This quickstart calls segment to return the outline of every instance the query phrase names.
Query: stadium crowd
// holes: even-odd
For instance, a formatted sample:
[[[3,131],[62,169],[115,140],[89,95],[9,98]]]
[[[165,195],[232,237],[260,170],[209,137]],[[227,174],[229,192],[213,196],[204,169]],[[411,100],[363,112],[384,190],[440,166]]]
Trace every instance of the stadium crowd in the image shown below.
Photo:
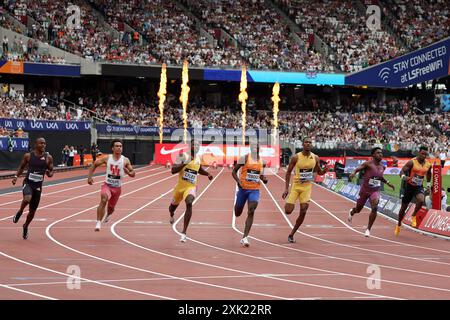
[[[81,15],[80,25],[72,29],[67,26],[67,8],[70,3],[60,0],[4,0],[1,13],[0,25],[9,29],[14,28],[2,11],[7,11],[18,20],[28,27],[28,36],[91,60],[121,63],[153,64],[164,62],[173,65],[181,65],[186,58],[193,66],[218,66],[239,67],[245,63],[256,69],[319,71],[331,72],[335,71],[352,72],[397,56],[409,50],[416,49],[448,36],[450,28],[448,2],[444,0],[387,0],[356,2],[352,1],[322,0],[312,2],[305,0],[274,0],[275,4],[284,11],[291,20],[291,25],[283,15],[268,2],[261,0],[182,0],[178,1],[158,0],[139,1],[73,0],[73,4],[79,6]],[[2,50],[3,59],[41,62],[64,63],[59,59],[37,53],[35,44],[18,44],[19,50]],[[364,5],[376,3],[382,8],[382,19],[390,28],[381,25],[379,30],[373,31],[367,27]],[[328,45],[322,55],[317,51],[315,45],[316,35]],[[225,31],[229,37],[221,37]],[[293,25],[300,27],[300,33]],[[8,46],[15,45],[15,41]]]
[[[181,65],[186,58],[190,64],[197,66],[229,66],[234,67],[242,65],[242,61],[237,50],[232,45],[225,48],[219,46],[215,43],[208,40],[205,36],[201,36],[199,31],[196,26],[196,22],[194,18],[181,10],[175,2],[156,0],[143,2],[134,0],[135,1],[120,2],[104,0],[96,0],[95,2],[113,26],[118,26],[126,22],[141,34],[143,35],[145,40],[152,44],[151,51],[153,54],[159,57],[159,61],[169,64]]]
[[[388,60],[401,54],[405,51],[396,44],[394,37],[380,27],[379,30],[373,31],[368,28],[366,23],[367,17],[358,10],[354,2],[349,1],[329,0],[323,0],[315,1],[314,4],[306,0],[278,0],[277,2],[304,31],[309,33],[313,31],[333,49],[329,53],[329,58],[339,66],[341,71],[348,72],[352,72],[357,71],[369,66]]]
[[[433,151],[450,148],[450,113],[435,113],[427,114],[415,113],[416,99],[392,99],[384,103],[344,103],[337,108],[319,100],[310,111],[281,111],[278,118],[280,138],[294,143],[307,135],[311,135],[318,148],[333,148],[347,144],[363,147],[368,143],[389,145],[391,149],[413,149],[423,143],[428,144]],[[158,126],[159,111],[157,107],[157,101],[148,101],[135,93],[124,90],[98,100],[80,96],[77,102],[85,108],[77,107],[70,112],[58,95],[49,97],[44,93],[23,95],[19,94],[14,97],[3,95],[0,99],[0,118],[16,118],[58,120],[86,120],[93,115],[115,123],[152,126]],[[205,128],[241,128],[241,113],[238,104],[225,107],[220,107],[205,103],[200,99],[192,99],[188,111],[188,127]],[[249,128],[265,128],[269,129],[273,127],[272,112],[268,110],[261,110],[250,101],[248,106],[247,123]],[[164,115],[164,127],[183,127],[182,114],[177,97],[168,94]],[[85,112],[88,108],[92,112]],[[209,112],[203,112],[207,108]]]
[[[410,49],[417,49],[431,44],[437,41],[449,36],[450,32],[450,15],[449,2],[445,0],[382,0],[381,5],[385,8],[384,12],[388,15],[388,23],[393,29],[403,40]]]
[[[103,61],[148,64],[157,63],[157,60],[150,54],[148,45],[142,45],[138,42],[132,41],[130,32],[118,32],[115,34],[104,25],[98,15],[94,14],[94,9],[88,4],[83,1],[75,1],[75,3],[80,9],[80,13],[81,17],[79,26],[69,27],[67,23],[67,12],[68,2],[60,0],[32,1],[19,0],[21,1],[8,0],[5,5],[12,14],[17,18],[22,21],[26,20],[28,16],[34,19],[34,22],[28,30],[28,36],[37,39],[64,50],[94,61]]]
[[[293,38],[293,34],[277,11],[265,5],[264,1],[225,0],[221,1],[191,0],[185,2],[209,27],[224,29],[242,45],[241,54],[253,66],[258,69],[298,70],[333,71],[333,67],[325,62],[319,54],[300,46]]]

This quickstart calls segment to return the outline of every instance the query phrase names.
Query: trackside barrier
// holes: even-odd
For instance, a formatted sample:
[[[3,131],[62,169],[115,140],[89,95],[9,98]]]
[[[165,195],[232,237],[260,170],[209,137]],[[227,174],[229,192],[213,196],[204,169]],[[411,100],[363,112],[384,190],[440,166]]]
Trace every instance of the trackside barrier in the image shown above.
[[[450,240],[450,212],[432,209],[428,210],[424,207],[419,210],[416,216],[417,226],[417,231],[423,231],[429,234],[438,235],[449,240]],[[356,201],[359,195],[360,186],[343,180],[338,180],[326,175],[320,184],[328,189],[333,191],[351,200]],[[378,208],[378,212],[391,218],[397,220],[399,211],[401,206],[401,199],[381,193]],[[416,204],[412,204],[408,209],[402,223],[411,226],[411,217]],[[370,208],[369,200],[365,205],[368,208]]]

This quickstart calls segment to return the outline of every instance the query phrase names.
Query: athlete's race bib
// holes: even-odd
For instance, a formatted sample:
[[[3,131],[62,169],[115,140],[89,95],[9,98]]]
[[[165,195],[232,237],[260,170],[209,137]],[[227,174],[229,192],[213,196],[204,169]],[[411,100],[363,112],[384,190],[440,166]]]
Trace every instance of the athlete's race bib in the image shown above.
[[[299,180],[300,182],[313,181],[314,177],[313,173],[313,169],[300,169],[299,174]]]
[[[412,183],[416,185],[417,186],[422,186],[423,184],[424,176],[416,175],[412,178]]]
[[[190,169],[185,169],[182,179],[192,184],[196,184],[197,178],[197,176],[198,172],[194,170]]]
[[[380,181],[378,177],[373,177],[369,179],[369,183],[368,183],[370,187],[381,187],[381,179]]]
[[[254,170],[248,170],[246,176],[246,181],[251,182],[259,183],[260,181],[260,171]]]
[[[44,176],[40,174],[32,173],[30,173],[28,178],[30,181],[37,182],[42,182],[44,178]]]
[[[369,187],[376,188],[382,187],[381,186],[381,182],[380,178],[376,177],[373,177],[369,179]]]
[[[108,176],[107,174],[106,180],[107,184],[111,186],[112,187],[120,187],[121,185],[121,177],[119,176],[109,174]]]

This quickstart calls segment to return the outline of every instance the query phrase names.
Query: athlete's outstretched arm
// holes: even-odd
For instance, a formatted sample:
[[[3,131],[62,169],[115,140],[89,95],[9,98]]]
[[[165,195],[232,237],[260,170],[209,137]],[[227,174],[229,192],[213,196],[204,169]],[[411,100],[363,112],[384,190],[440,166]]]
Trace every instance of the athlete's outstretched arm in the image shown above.
[[[23,172],[25,168],[28,164],[30,159],[30,153],[26,153],[23,158],[21,164],[20,164],[16,174],[13,178],[12,180],[12,184],[15,185],[17,181],[17,179]]]
[[[388,180],[383,177],[385,176],[382,176],[380,180],[387,185],[393,190],[395,190],[395,186],[391,184]]]
[[[125,163],[124,170],[127,175],[131,177],[135,177],[135,171],[131,164],[130,160],[127,158],[125,158]]]
[[[328,170],[326,166],[323,168],[320,167],[320,159],[317,155],[316,157],[315,155],[316,163],[314,170],[316,172],[320,175],[324,175]]]
[[[282,197],[284,200],[287,196],[289,192],[290,181],[291,177],[291,173],[297,163],[298,157],[297,155],[294,155],[291,159],[286,172],[285,179],[285,190],[283,193]]]
[[[413,162],[414,161],[410,160],[402,167],[400,174],[399,174],[403,180],[404,179],[407,177],[413,166]]]
[[[208,177],[210,181],[211,180],[213,179],[213,176],[203,168],[204,167],[200,165],[199,172],[200,175],[203,175]]]
[[[88,175],[88,184],[92,185],[93,183],[93,175],[97,167],[102,166],[100,165],[106,164],[107,158],[108,157],[106,157],[96,160],[94,164],[90,167]]]
[[[349,176],[350,182],[355,177],[356,173],[360,172],[362,170],[366,169],[368,165],[368,161],[366,161],[359,166],[354,169],[354,170]]]
[[[54,169],[53,158],[51,155],[48,155],[47,158],[47,168],[46,173],[47,177],[52,177],[54,173]]]
[[[247,156],[244,156],[235,164],[232,172],[232,176],[233,178],[236,182],[238,186],[238,187],[242,189],[242,187],[240,183],[240,180],[237,174],[240,168],[245,164],[247,160]]]

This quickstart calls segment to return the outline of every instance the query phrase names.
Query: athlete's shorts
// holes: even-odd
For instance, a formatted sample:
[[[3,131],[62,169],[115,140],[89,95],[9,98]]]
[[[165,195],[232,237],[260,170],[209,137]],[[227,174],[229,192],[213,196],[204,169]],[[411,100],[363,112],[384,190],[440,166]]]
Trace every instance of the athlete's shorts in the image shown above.
[[[181,202],[185,200],[188,196],[188,195],[192,195],[195,199],[196,195],[196,186],[188,186],[190,187],[181,188],[183,189],[175,187],[171,204],[173,205],[177,205]]]
[[[291,188],[290,192],[286,201],[286,203],[293,204],[295,204],[298,199],[300,203],[300,204],[307,203],[311,202],[310,201],[311,197],[312,184],[308,183],[304,184],[294,183],[291,187]]]
[[[121,192],[121,187],[113,187],[107,184],[108,183],[103,183],[101,187],[101,195],[106,195],[108,198],[108,208],[114,209],[119,199]]]
[[[370,199],[370,202],[377,200],[379,201],[380,195],[380,190],[374,191],[361,190],[359,194],[359,197],[356,204],[358,205],[356,206],[364,207],[364,206],[368,199]]]
[[[42,186],[41,185],[37,186],[35,186],[31,183],[25,180],[24,179],[23,184],[22,191],[24,196],[31,196],[31,199],[29,205],[29,210],[32,211],[36,211],[39,205],[41,197],[42,190]]]
[[[252,190],[247,189],[243,189],[239,188],[239,190],[236,195],[236,202],[235,206],[239,208],[243,208],[244,207],[246,202],[259,202],[260,198],[260,190],[258,189],[250,189]]]
[[[415,197],[419,194],[424,194],[424,191],[422,186],[413,186],[408,183],[406,183],[406,186],[405,186],[402,198],[402,203],[405,204],[409,204],[413,199]]]

